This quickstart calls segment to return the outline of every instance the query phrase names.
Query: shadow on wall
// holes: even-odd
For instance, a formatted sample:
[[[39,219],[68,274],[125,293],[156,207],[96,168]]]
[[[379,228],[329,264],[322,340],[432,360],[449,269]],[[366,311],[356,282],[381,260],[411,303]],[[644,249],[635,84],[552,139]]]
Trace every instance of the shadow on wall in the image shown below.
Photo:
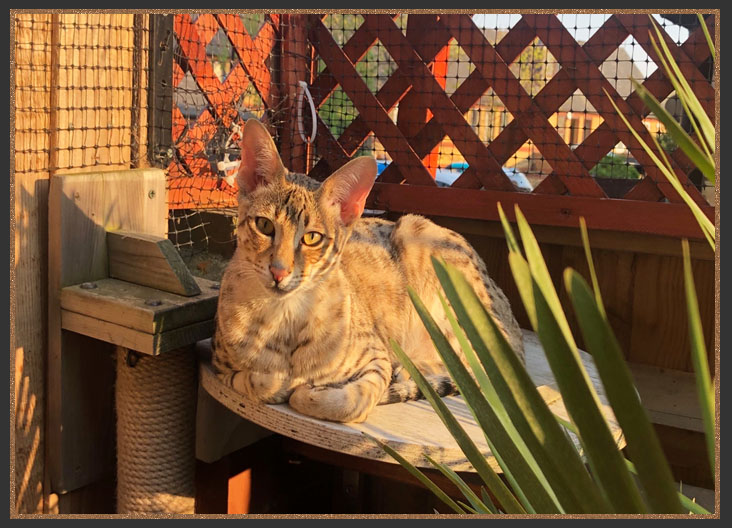
[[[24,182],[16,178],[15,231],[14,249],[15,295],[16,305],[15,309],[14,366],[15,427],[15,506],[17,512],[41,512],[43,504],[44,419],[45,411],[44,383],[47,342],[47,213],[48,179],[35,180],[32,192],[27,191]]]

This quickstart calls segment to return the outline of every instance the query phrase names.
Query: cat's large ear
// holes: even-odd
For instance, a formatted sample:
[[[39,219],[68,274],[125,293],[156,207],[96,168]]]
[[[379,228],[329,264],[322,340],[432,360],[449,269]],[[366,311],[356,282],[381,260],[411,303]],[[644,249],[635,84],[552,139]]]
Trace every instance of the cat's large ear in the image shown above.
[[[273,140],[266,128],[257,119],[248,119],[242,131],[242,138],[240,143],[241,151],[241,160],[236,179],[240,190],[246,193],[250,193],[261,185],[284,179],[286,171]]]
[[[339,169],[324,181],[321,188],[321,199],[327,208],[338,208],[342,222],[348,226],[360,217],[364,209],[366,199],[374,183],[377,172],[377,165],[375,159],[366,155],[352,160]]]

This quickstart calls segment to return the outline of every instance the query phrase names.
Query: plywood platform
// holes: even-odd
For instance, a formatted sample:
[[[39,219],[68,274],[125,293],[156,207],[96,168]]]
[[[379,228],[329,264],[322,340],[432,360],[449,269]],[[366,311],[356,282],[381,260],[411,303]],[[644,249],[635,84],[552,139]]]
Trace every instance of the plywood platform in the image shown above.
[[[365,422],[358,424],[343,424],[324,421],[302,415],[286,404],[267,405],[247,400],[241,395],[220,383],[213,372],[210,363],[204,362],[199,369],[202,387],[217,400],[239,416],[271,431],[312,445],[347,454],[392,463],[397,463],[377,445],[362,433],[367,433],[389,445],[412,463],[420,467],[432,467],[423,455],[429,455],[436,460],[446,464],[456,471],[471,471],[472,467],[427,400],[377,406]],[[551,410],[564,419],[567,415],[553,376],[536,335],[529,331],[524,331],[524,337],[528,371]],[[495,470],[501,471],[492,455],[481,430],[476,424],[462,397],[452,396],[443,399]],[[619,444],[624,445],[621,431],[607,402],[590,354],[580,351],[583,362],[600,396],[608,422]],[[204,348],[210,348],[210,340],[198,344]]]

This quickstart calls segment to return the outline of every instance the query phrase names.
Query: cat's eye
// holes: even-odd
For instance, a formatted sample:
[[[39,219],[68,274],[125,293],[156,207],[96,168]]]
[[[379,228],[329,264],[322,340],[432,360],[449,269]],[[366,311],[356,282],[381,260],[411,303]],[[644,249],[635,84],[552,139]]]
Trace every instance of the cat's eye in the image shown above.
[[[258,230],[263,234],[267,236],[272,236],[274,233],[274,226],[271,220],[264,217],[257,217],[255,220],[255,224]]]
[[[320,233],[312,231],[314,232],[309,232],[304,234],[302,238],[302,242],[307,246],[314,246],[321,242],[324,236]]]

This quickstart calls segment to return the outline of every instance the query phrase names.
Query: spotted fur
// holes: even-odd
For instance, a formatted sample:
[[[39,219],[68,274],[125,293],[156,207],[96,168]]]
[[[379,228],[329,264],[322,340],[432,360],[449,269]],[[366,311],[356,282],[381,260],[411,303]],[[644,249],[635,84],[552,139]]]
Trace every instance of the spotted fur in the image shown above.
[[[442,396],[456,391],[406,292],[408,284],[416,291],[454,347],[461,350],[438,300],[439,285],[429,259],[434,255],[460,268],[474,287],[513,348],[523,358],[522,335],[505,296],[487,274],[485,264],[462,236],[417,215],[407,215],[395,222],[360,216],[376,175],[376,161],[367,157],[353,159],[321,184],[304,175],[287,172],[269,135],[258,121],[248,121],[243,130],[242,161],[237,178],[239,189],[238,247],[222,279],[212,360],[220,378],[246,397],[269,403],[288,403],[298,411],[317,418],[344,422],[365,420],[375,405],[418,398],[422,396],[392,353],[388,341],[394,338]],[[302,241],[305,233],[312,231],[324,234],[321,244],[307,247]],[[275,226],[272,237],[257,229],[257,218],[266,217]],[[286,269],[286,276],[277,282],[272,267]]]

